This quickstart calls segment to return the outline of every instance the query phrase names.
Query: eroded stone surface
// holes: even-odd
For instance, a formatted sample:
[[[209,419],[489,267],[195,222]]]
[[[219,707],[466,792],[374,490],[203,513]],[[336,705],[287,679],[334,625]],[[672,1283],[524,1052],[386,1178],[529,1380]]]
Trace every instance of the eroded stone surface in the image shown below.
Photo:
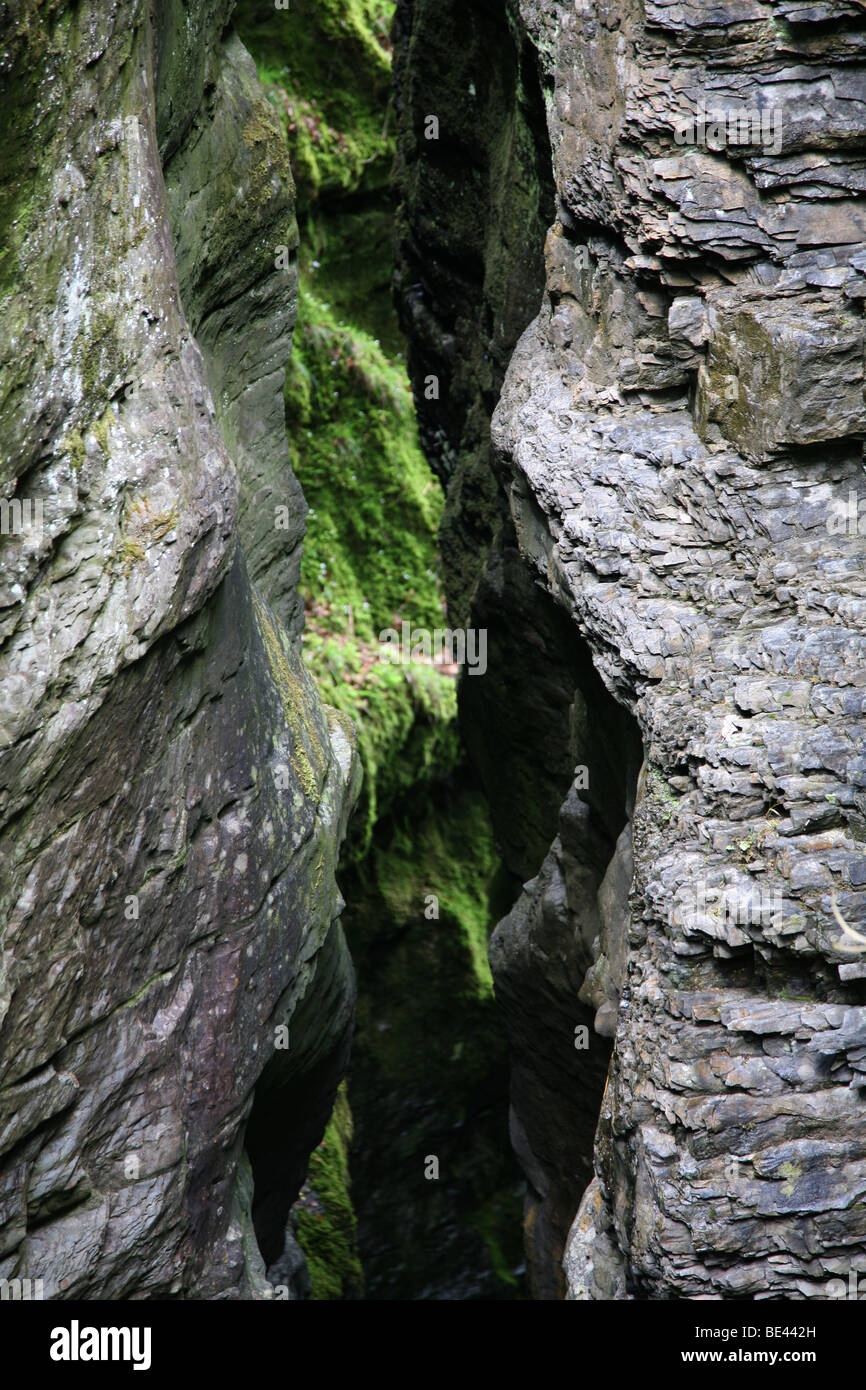
[[[252,1173],[242,1145],[256,1087],[265,1069],[272,1086],[283,1062],[294,1083],[315,1072],[317,1089],[281,1126],[287,1170],[303,1162],[339,1077],[351,1021],[352,977],[339,929],[334,866],[357,775],[350,733],[321,707],[297,649],[267,600],[291,623],[298,611],[291,578],[269,590],[276,549],[265,544],[279,478],[293,523],[287,549],[296,551],[304,510],[286,458],[280,387],[295,309],[291,275],[274,275],[275,242],[292,242],[292,191],[280,138],[263,113],[250,62],[225,30],[228,4],[104,5],[84,10],[60,3],[12,6],[4,71],[16,96],[14,117],[29,157],[12,163],[10,255],[2,263],[2,466],[5,496],[42,502],[42,524],[0,541],[0,842],[3,866],[0,900],[0,1277],[41,1278],[50,1297],[271,1297],[251,1223]],[[263,593],[252,586],[238,536],[239,486],[244,534]],[[223,220],[215,219],[208,178],[221,188]],[[275,1048],[278,1027],[288,1027],[289,1051]]]
[[[549,112],[560,202],[544,306],[514,354],[494,423],[494,437],[512,472],[511,503],[524,553],[578,623],[608,688],[637,715],[648,757],[635,815],[629,966],[596,1148],[596,1212],[579,1216],[568,1253],[573,1296],[823,1296],[828,1276],[864,1262],[861,1054],[866,1016],[858,983],[846,975],[832,901],[852,925],[863,925],[864,541],[833,529],[834,506],[863,491],[863,324],[855,289],[866,228],[854,166],[843,199],[846,140],[863,117],[864,75],[828,67],[835,41],[804,26],[781,38],[770,6],[758,5],[717,39],[710,28],[689,31],[685,8],[584,5],[576,12],[545,5],[554,37],[541,56],[555,83]],[[781,107],[782,150],[674,148],[673,121],[701,97],[709,107]],[[787,177],[813,152],[841,174],[831,190]],[[529,28],[539,30],[539,6],[526,5]],[[610,1248],[618,1252],[622,1274],[610,1275]],[[661,44],[652,21],[668,19]]]
[[[861,952],[845,952],[833,904],[854,928],[865,925],[864,680],[863,274],[866,233],[858,139],[864,123],[863,17],[854,5],[831,27],[828,6],[741,0],[697,5],[580,0],[574,5],[522,0],[518,31],[534,45],[545,97],[558,209],[545,246],[546,289],[539,313],[514,350],[493,422],[494,470],[503,480],[521,552],[535,577],[570,616],[609,692],[636,718],[646,754],[630,827],[634,861],[625,986],[622,992],[622,893],[614,892],[580,996],[595,1006],[602,1036],[619,1020],[595,1150],[595,1178],[578,1213],[565,1262],[571,1297],[825,1297],[829,1277],[866,1266],[861,1061],[866,1020]],[[702,106],[744,117],[744,140],[682,138]],[[535,964],[503,982],[512,1015],[538,992]],[[559,909],[563,922],[587,917],[585,886]],[[535,929],[528,904],[519,931],[529,944]],[[549,1046],[538,1019],[535,1047]]]

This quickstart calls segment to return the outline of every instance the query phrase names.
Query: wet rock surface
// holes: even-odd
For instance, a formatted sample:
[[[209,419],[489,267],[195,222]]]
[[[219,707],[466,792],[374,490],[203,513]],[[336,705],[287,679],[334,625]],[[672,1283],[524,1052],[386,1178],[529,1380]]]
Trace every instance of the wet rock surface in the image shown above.
[[[854,929],[864,926],[864,734],[863,343],[861,270],[866,234],[856,142],[863,127],[863,21],[855,6],[831,27],[824,7],[789,4],[521,4],[518,29],[534,46],[546,108],[558,206],[545,245],[546,286],[537,316],[513,352],[493,421],[493,473],[501,480],[523,561],[570,618],[608,692],[637,722],[645,758],[629,818],[633,870],[627,920],[622,912],[626,846],[604,883],[564,893],[568,911],[578,922],[607,902],[607,921],[575,992],[595,1013],[599,1050],[613,1036],[613,1055],[595,1140],[594,1176],[573,1226],[565,1264],[570,1298],[825,1297],[828,1278],[865,1267],[862,1055],[866,1023],[862,960],[833,910]],[[517,969],[493,947],[494,973],[512,1031],[525,1007],[538,1051],[547,1025],[530,1003],[539,987],[537,958]],[[518,1148],[532,1182],[532,1137],[542,1148],[547,1111]],[[560,1107],[563,1136],[573,1135],[578,1079]],[[701,104],[724,129],[700,130]],[[558,1041],[564,1061],[577,1015]]]
[[[825,1298],[830,1278],[866,1271],[866,953],[866,720],[864,390],[866,26],[862,4],[799,0],[483,0],[401,0],[394,32],[400,190],[396,284],[424,446],[448,493],[441,538],[451,622],[490,630],[489,678],[462,682],[461,724],[517,898],[490,944],[496,997],[511,1050],[511,1136],[527,1180],[525,1227],[530,1290],[536,1299]],[[301,658],[298,581],[305,506],[287,454],[282,389],[297,304],[295,201],[284,138],[230,23],[230,0],[92,6],[13,0],[3,11],[0,315],[0,1278],[42,1280],[49,1298],[272,1298],[277,1280],[293,1300],[310,1291],[290,1212],[347,1063],[355,992],[334,868],[359,778],[349,721],[322,706]],[[419,1296],[485,1297],[518,1278],[497,1247],[501,1216],[473,1192],[473,1230],[450,1229],[439,1283],[411,1271]],[[404,1063],[402,1046],[382,1044],[360,1057],[373,1087]],[[387,1260],[415,1238],[412,1229],[380,1247],[373,1292],[395,1288]],[[460,1283],[460,1261],[485,1246],[485,1283]],[[493,1004],[481,969],[477,1034],[488,1036]],[[482,1112],[492,1063],[477,1054],[479,1089],[465,1109]],[[473,1084],[460,1041],[441,1059]],[[427,950],[416,902],[399,920]],[[392,994],[403,996],[404,959],[395,956]],[[422,1240],[434,1239],[437,1208],[430,1203]]]
[[[345,1064],[354,989],[342,939],[334,867],[358,779],[350,729],[320,703],[298,651],[292,557],[303,528],[303,507],[286,453],[280,391],[295,307],[292,273],[273,274],[277,244],[292,244],[291,183],[278,130],[262,108],[251,64],[226,28],[229,5],[79,6],[7,6],[4,118],[15,126],[4,209],[9,229],[0,310],[5,397],[0,408],[4,499],[39,502],[42,524],[5,527],[0,547],[0,856],[0,1277],[40,1278],[50,1298],[271,1298],[253,1226],[251,1199],[276,1151],[299,1185]],[[278,1100],[270,1135],[245,1154],[245,1129],[263,1073]],[[291,524],[273,540],[274,502],[284,504]]]

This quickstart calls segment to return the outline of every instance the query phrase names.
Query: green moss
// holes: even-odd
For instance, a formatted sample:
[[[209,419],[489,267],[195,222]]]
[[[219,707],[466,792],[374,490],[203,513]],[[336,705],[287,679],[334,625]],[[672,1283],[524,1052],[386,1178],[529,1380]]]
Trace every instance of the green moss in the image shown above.
[[[365,198],[360,207],[316,208],[307,215],[299,258],[300,273],[322,300],[326,300],[337,318],[362,328],[381,345],[392,361],[400,362],[407,346],[398,326],[392,302],[393,251],[393,216],[389,200]]]
[[[308,641],[306,648],[314,667],[321,696],[331,705],[354,719],[364,779],[342,862],[355,862],[368,853],[376,823],[404,795],[447,776],[459,759],[454,683],[430,670],[416,667],[398,668],[383,666],[369,669],[360,684],[353,684],[359,649],[355,643],[325,642],[319,650]]]
[[[26,246],[31,224],[34,200],[44,185],[46,174],[40,175],[40,166],[56,129],[57,111],[54,102],[46,101],[40,109],[38,100],[40,85],[59,76],[65,55],[63,34],[58,32],[57,12],[62,0],[13,0],[4,7],[4,78],[3,99],[0,103],[0,297],[18,284],[19,276],[19,257]]]
[[[349,1150],[352,1139],[352,1118],[344,1082],[339,1089],[332,1114],[323,1139],[311,1157],[308,1175],[294,1210],[297,1238],[305,1254],[312,1284],[311,1299],[321,1301],[363,1297],[363,1277],[357,1243],[357,1224],[349,1192]]]
[[[343,884],[345,930],[362,983],[350,1082],[359,1135],[352,1167],[356,1196],[376,1204],[377,1240],[362,1251],[372,1298],[417,1297],[425,1288],[454,1289],[471,1269],[475,1297],[513,1298],[520,1292],[522,1189],[506,1135],[507,1048],[499,1023],[486,956],[487,935],[508,905],[482,793],[455,778],[447,785],[417,795],[377,829],[373,850]],[[432,1154],[440,1159],[440,1181],[423,1181],[424,1158]],[[382,1151],[393,1166],[393,1183],[384,1192],[380,1172]],[[437,1232],[441,1228],[453,1233],[440,1247]]]
[[[515,1194],[508,1190],[501,1193],[496,1193],[478,1209],[471,1219],[471,1223],[485,1242],[496,1278],[505,1286],[515,1290],[519,1288],[520,1281],[502,1245],[503,1231],[508,1232],[523,1219],[520,1204],[515,1205]]]
[[[83,438],[79,431],[73,430],[66,433],[61,442],[62,451],[69,455],[70,465],[74,471],[79,471],[86,461],[86,451]]]
[[[444,953],[454,953],[455,977],[447,996],[492,998],[493,984],[487,956],[488,939],[495,909],[491,901],[499,865],[486,806],[481,796],[467,793],[449,801],[446,815],[442,815],[432,802],[428,816],[420,824],[413,818],[395,818],[388,842],[374,849],[371,858],[375,881],[389,921],[407,924],[414,922],[422,932],[438,931]],[[425,901],[432,894],[437,900],[439,919],[424,917]]]
[[[124,511],[124,528],[148,546],[157,542],[176,528],[178,519],[178,509],[176,505],[165,511],[152,511],[147,497],[134,500],[128,504]],[[99,435],[100,426],[98,423],[93,430],[94,435],[106,441],[102,446],[107,449],[107,433]]]
[[[779,1176],[783,1180],[782,1189],[787,1197],[792,1197],[796,1189],[797,1184],[803,1173],[802,1165],[788,1160],[780,1165]]]
[[[128,576],[135,565],[144,560],[146,553],[144,546],[139,540],[128,538],[122,538],[115,551],[115,558],[124,574]]]
[[[443,607],[436,576],[436,535],[442,507],[442,494],[421,452],[411,396],[403,365],[390,362],[379,345],[365,331],[338,323],[328,305],[302,284],[299,297],[299,316],[286,384],[286,416],[295,467],[311,510],[302,573],[304,597],[335,606],[341,627],[369,640],[404,616],[419,625],[442,626]]]
[[[390,83],[390,45],[388,34],[395,5],[387,0],[291,0],[290,9],[281,12],[259,0],[241,0],[234,17],[239,33],[252,54],[288,141],[302,208],[319,197],[381,187],[388,178],[394,147],[382,115]]]
[[[655,767],[648,769],[645,792],[657,805],[656,817],[666,825],[670,820],[678,800],[661,771]]]
[[[87,320],[83,320],[73,348],[73,358],[80,367],[85,398],[91,403],[120,370],[123,363],[123,356],[117,336],[115,317],[111,309],[95,308]]]
[[[420,663],[398,667],[379,662],[378,633],[405,620],[432,630],[446,625],[436,570],[436,535],[443,498],[419,447],[411,396],[402,366],[389,360],[380,345],[362,330],[338,323],[327,304],[302,285],[298,326],[286,384],[286,416],[294,464],[310,508],[300,585],[308,612],[304,654],[324,700],[357,721],[364,780],[360,803],[351,826],[347,857],[356,860],[367,852],[376,820],[410,787],[445,777],[458,760],[455,681]]]
[[[105,411],[103,415],[93,427],[93,433],[103,452],[107,456],[109,455],[108,436],[109,429],[114,422],[113,413],[110,408]]]
[[[79,430],[71,429],[62,437],[61,450],[68,455],[72,469],[77,472],[82,468],[86,461],[86,448],[83,436]],[[86,431],[94,436],[105,455],[109,455],[108,436],[109,430],[114,422],[114,416],[110,406],[98,420]],[[176,511],[174,515],[176,521]]]

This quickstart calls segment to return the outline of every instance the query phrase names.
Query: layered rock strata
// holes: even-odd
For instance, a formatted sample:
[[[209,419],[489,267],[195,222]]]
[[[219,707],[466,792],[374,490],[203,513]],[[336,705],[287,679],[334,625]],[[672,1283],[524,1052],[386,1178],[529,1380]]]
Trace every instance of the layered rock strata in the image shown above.
[[[524,563],[569,616],[608,692],[637,723],[646,759],[606,888],[566,887],[562,950],[574,937],[573,925],[601,908],[594,964],[576,988],[604,1037],[616,1031],[588,1186],[565,1258],[570,1298],[828,1297],[828,1280],[866,1266],[866,1162],[862,1080],[866,1021],[863,953],[841,924],[864,928],[864,654],[863,302],[866,237],[860,157],[866,92],[862,7],[779,2],[520,4],[519,32],[533,44],[545,99],[557,204],[545,245],[546,284],[537,316],[513,353],[493,422],[494,459]],[[536,988],[537,971],[506,979],[506,1012]],[[628,913],[620,911],[629,858],[634,858]],[[570,1196],[576,1208],[583,1179],[576,1172]]]
[[[50,1298],[271,1298],[260,1242],[280,1253],[280,1228],[344,1067],[354,984],[341,935],[334,867],[357,776],[350,730],[321,706],[300,658],[295,581],[304,507],[290,470],[282,414],[282,379],[294,315],[292,182],[281,137],[221,3],[80,7],[53,0],[5,7],[3,76],[5,252],[0,273],[4,532],[0,547],[0,687],[2,694],[0,842],[0,1278],[41,1278]],[[278,1103],[246,1152],[246,1128],[260,1083]]]

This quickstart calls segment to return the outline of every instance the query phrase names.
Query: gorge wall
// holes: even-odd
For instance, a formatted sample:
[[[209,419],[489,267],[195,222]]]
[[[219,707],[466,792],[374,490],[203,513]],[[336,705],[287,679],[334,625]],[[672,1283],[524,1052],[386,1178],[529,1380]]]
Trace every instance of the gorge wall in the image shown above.
[[[546,1300],[826,1298],[829,1279],[866,1269],[866,962],[866,718],[864,396],[866,21],[861,0],[475,0],[397,0],[344,0],[293,0],[291,19],[261,2],[4,0],[0,73],[0,1279],[41,1278],[52,1298],[360,1298],[420,1298],[519,1298],[518,1190],[503,1124],[509,1042],[511,1143],[524,1175],[523,1231],[530,1296]],[[442,625],[485,629],[489,669],[482,680],[377,663],[377,632],[395,621]],[[383,302],[391,218],[396,222],[395,298],[407,343],[413,414],[398,331]]]
[[[32,505],[3,529],[0,670],[2,697],[0,971],[0,1277],[43,1278],[47,1297],[272,1298],[261,1249],[281,1253],[286,1218],[345,1067],[352,1021],[353,975],[338,920],[335,862],[358,782],[351,724],[322,705],[300,656],[297,581],[305,506],[289,465],[281,394],[296,305],[294,191],[284,143],[248,56],[227,27],[230,4],[15,4],[3,6],[2,437],[3,498]],[[246,1132],[256,1090],[278,1096],[269,1121]],[[276,246],[287,248],[286,268],[275,269]]]
[[[376,634],[400,613],[435,627],[444,613],[434,554],[442,494],[422,454],[391,297],[390,3],[223,3],[84,11],[78,4],[5,7],[3,341],[3,725],[2,1228],[0,1280],[42,1279],[47,1298],[354,1298],[367,1297],[514,1297],[518,1291],[520,1175],[506,1142],[506,1055],[485,954],[488,929],[509,903],[481,792],[468,775],[457,735],[455,677],[416,663],[397,671],[377,662]],[[355,1064],[345,1087],[356,990],[334,875],[338,854],[360,987]],[[435,1152],[442,1180],[425,1182],[424,1155]]]
[[[449,484],[442,544],[450,600],[497,635],[492,681],[464,684],[460,716],[485,785],[505,860],[530,881],[491,943],[491,965],[512,1049],[512,1137],[529,1182],[525,1235],[535,1297],[559,1297],[562,1248],[569,1299],[825,1297],[829,1277],[866,1268],[866,1153],[862,1137],[866,967],[849,932],[866,922],[864,760],[863,317],[866,223],[862,193],[866,30],[861,6],[754,0],[675,5],[648,1],[455,5],[446,0],[400,0],[397,31],[403,203],[398,278],[415,394],[429,455]],[[439,402],[425,390],[431,372],[441,378]],[[440,61],[456,35],[457,65]]]

